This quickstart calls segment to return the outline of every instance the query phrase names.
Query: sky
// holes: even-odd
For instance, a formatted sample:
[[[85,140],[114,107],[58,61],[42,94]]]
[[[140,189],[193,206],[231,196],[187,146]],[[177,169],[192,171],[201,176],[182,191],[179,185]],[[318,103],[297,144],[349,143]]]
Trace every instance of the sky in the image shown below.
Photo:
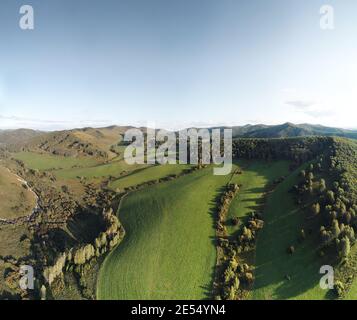
[[[170,129],[192,126],[237,125],[251,124],[308,123],[347,128],[357,128],[357,0],[101,0],[0,0],[0,129],[25,127],[46,130],[56,130],[76,127],[118,125],[148,125]],[[34,8],[34,30],[23,30],[19,27],[20,7],[26,3]],[[320,7],[327,4],[334,8],[334,30],[323,30],[320,26]]]

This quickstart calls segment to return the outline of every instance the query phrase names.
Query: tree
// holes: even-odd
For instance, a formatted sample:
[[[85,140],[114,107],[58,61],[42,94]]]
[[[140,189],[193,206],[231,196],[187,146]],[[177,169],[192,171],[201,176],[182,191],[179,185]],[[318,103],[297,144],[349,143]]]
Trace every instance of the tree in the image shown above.
[[[352,244],[353,243],[355,242],[355,234],[354,229],[350,226],[346,225],[346,227],[345,225],[342,231],[341,229],[341,234],[342,236],[348,238]]]
[[[242,238],[244,240],[251,241],[253,238],[252,232],[249,228],[245,227],[243,227],[243,231]]]
[[[343,295],[345,288],[344,289],[344,284],[340,281],[336,281],[334,285],[334,289],[338,297],[341,297]]]
[[[310,182],[311,181],[314,179],[314,176],[312,172],[309,172],[307,176],[307,178]]]
[[[328,203],[332,205],[333,203],[334,205],[335,200],[335,196],[333,191],[329,190],[326,194]]]
[[[229,287],[227,295],[227,300],[234,300],[235,296],[235,292],[236,293],[233,286],[232,286],[230,287]]]
[[[340,182],[337,181],[333,182],[333,186],[335,191],[337,191],[339,187],[339,183]]]
[[[61,189],[64,193],[69,193],[69,189],[68,186],[64,185],[63,186],[62,184]]]
[[[231,219],[232,226],[233,225],[235,226],[239,224],[240,220],[238,217],[235,217]]]
[[[324,179],[320,179],[319,186],[319,192],[322,193],[326,190],[326,183]]]
[[[349,211],[344,215],[344,219],[346,224],[350,224],[352,219],[352,216],[350,212]]]
[[[334,237],[338,237],[340,233],[340,230],[338,221],[335,218],[332,222],[332,225],[331,230],[332,234]]]
[[[318,215],[320,213],[321,209],[320,208],[320,204],[318,203],[316,203],[312,205],[311,210],[314,215]]]
[[[86,260],[85,251],[83,248],[79,248],[75,251],[74,256],[74,262],[76,265],[80,265],[85,264]]]
[[[350,239],[349,241],[348,237],[344,237],[340,242],[340,247],[339,254],[341,258],[347,258],[349,256],[351,248],[350,243]]]
[[[40,291],[41,300],[46,300],[46,293],[47,291],[45,286],[43,285],[42,284]]]
[[[232,286],[236,292],[239,288],[240,284],[239,278],[237,276],[233,279],[233,283]]]

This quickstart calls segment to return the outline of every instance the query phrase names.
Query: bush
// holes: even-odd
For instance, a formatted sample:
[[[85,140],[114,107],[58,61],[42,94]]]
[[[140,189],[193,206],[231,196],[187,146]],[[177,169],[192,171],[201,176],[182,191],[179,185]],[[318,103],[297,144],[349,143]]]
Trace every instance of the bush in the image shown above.
[[[318,203],[316,203],[312,205],[311,210],[313,214],[314,215],[318,215],[320,213],[321,209],[320,208],[320,204]]]
[[[238,217],[235,217],[231,219],[231,222],[233,226],[237,226],[239,224],[240,220]]]
[[[336,281],[334,285],[334,290],[336,294],[338,297],[342,297],[344,293],[345,289],[344,284],[340,281]]]

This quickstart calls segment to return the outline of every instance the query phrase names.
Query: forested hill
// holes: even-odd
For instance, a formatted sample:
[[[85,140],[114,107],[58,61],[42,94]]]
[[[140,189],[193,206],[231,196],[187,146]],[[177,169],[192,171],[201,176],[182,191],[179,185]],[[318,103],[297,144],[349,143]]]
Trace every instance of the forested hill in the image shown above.
[[[333,136],[344,137],[348,138],[357,139],[357,130],[351,130],[335,128],[331,127],[327,127],[319,125],[285,123],[280,125],[265,125],[261,124],[257,125],[233,126],[232,128],[233,132],[233,137],[236,138],[240,137],[245,138],[279,138],[294,137],[317,136]],[[221,126],[220,129],[224,129]]]
[[[296,234],[300,231],[300,238],[286,251],[292,255],[297,247],[303,242],[306,236],[305,229],[315,239],[311,251],[318,253],[321,265],[326,261],[331,265],[335,265],[335,291],[338,297],[343,298],[349,291],[353,282],[357,279],[356,267],[357,263],[356,247],[357,217],[357,141],[338,137],[308,137],[304,138],[293,138],[271,139],[251,138],[235,139],[233,145],[233,154],[236,159],[259,159],[275,161],[281,159],[286,159],[290,161],[292,170],[300,170],[296,182],[288,192],[293,195],[294,205],[304,216],[303,222],[297,227]]]
[[[107,140],[109,136],[111,140],[118,141],[118,136],[122,135],[126,130],[133,127],[124,126],[122,127],[114,126],[103,128],[88,128],[67,130],[52,132],[45,132],[28,129],[6,130],[0,130],[0,145],[11,145],[21,147],[27,146],[30,150],[41,145],[43,150],[44,145],[48,145],[48,149],[53,149],[58,143],[58,141],[62,141],[62,144],[68,142],[68,146],[71,142],[80,140],[84,144],[93,144],[93,138],[97,144],[102,144],[96,140]],[[318,136],[333,136],[357,139],[357,130],[350,130],[331,127],[327,127],[319,125],[285,123],[280,125],[263,125],[265,124],[225,127],[211,127],[210,130],[218,128],[222,130],[226,128],[232,128],[234,138],[284,138],[295,137]],[[72,139],[68,138],[72,136],[77,136]],[[139,128],[144,131],[147,128]],[[106,141],[110,144],[114,141]]]

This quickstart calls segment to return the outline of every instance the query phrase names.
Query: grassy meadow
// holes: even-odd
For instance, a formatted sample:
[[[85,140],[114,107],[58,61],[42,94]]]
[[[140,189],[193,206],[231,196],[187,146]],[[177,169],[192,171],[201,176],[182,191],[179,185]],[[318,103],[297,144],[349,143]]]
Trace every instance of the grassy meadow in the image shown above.
[[[67,157],[56,155],[44,154],[32,152],[20,152],[13,155],[15,159],[23,161],[28,168],[40,170],[63,169],[68,169],[77,166],[85,167],[86,166],[94,166],[97,162],[90,158],[80,157],[82,158],[71,157]]]
[[[110,161],[105,163],[101,163],[92,158],[84,157],[67,157],[56,155],[44,154],[32,152],[20,152],[13,155],[15,159],[23,161],[28,168],[34,169],[42,171],[51,170],[52,173],[59,178],[68,179],[75,179],[81,177],[90,179],[103,178],[111,176],[118,177],[118,176],[127,174],[133,171],[147,167],[147,165],[128,165],[123,159],[119,157]]]
[[[263,230],[259,232],[254,260],[255,272],[255,283],[249,299],[329,299],[329,293],[319,288],[321,260],[315,250],[317,237],[309,234],[303,243],[298,242],[299,233],[304,226],[305,215],[298,209],[289,190],[297,183],[299,169],[291,173],[288,161],[252,161],[242,160],[235,164],[231,176],[214,176],[211,167],[183,176],[171,181],[150,186],[130,194],[122,201],[119,217],[126,231],[126,235],[122,243],[109,254],[100,269],[97,285],[97,298],[102,299],[204,299],[209,297],[216,258],[214,242],[215,234],[213,212],[216,198],[226,183],[236,183],[242,185],[241,189],[230,205],[226,221],[228,235],[235,237],[240,227],[232,224],[230,220],[236,216],[243,220],[251,211],[263,211],[265,223]],[[15,153],[15,158],[23,161],[29,168],[41,170],[50,170],[60,179],[75,179],[81,176],[90,179],[115,177],[108,186],[114,190],[121,190],[172,175],[178,175],[191,166],[187,165],[137,165],[131,166],[119,157],[107,163],[100,163],[87,158],[64,157],[27,152]],[[25,198],[21,195],[22,199],[26,199],[26,191],[21,184],[11,180],[4,170],[0,170],[0,195],[9,190],[17,199],[6,197],[7,201],[1,203],[0,218],[17,217],[23,210],[13,211],[14,206],[19,203],[19,194],[25,193]],[[268,186],[282,176],[288,177],[265,199],[264,197]],[[353,299],[357,290],[356,280],[345,299]],[[287,248],[292,245],[296,248],[292,256],[287,254]],[[27,205],[26,210],[32,206],[30,197]]]
[[[23,216],[29,215],[32,211],[36,204],[36,199],[33,193],[26,189],[14,174],[13,174],[3,167],[0,167],[0,219],[12,219]]]
[[[214,241],[215,231],[213,226],[214,220],[212,215],[215,204],[214,200],[221,188],[230,180],[230,176],[214,176],[211,168],[207,168],[185,176],[172,181],[156,185],[131,194],[123,201],[119,213],[119,217],[126,230],[126,235],[122,243],[110,253],[104,262],[100,271],[97,290],[98,299],[204,299],[209,297],[216,256]]]
[[[235,217],[243,218],[253,211],[259,211],[264,201],[263,196],[268,185],[273,183],[274,180],[278,178],[289,174],[289,163],[285,161],[265,162],[267,161],[239,161],[239,167],[242,171],[242,174],[235,174],[231,182],[238,183],[241,187],[239,192],[230,205],[228,212],[226,221],[228,233],[232,235],[239,229],[239,226],[233,226],[230,222],[231,219]]]
[[[256,276],[252,298],[260,300],[280,299],[298,299],[311,300],[328,298],[328,291],[322,290],[318,284],[322,275],[319,274],[320,267],[324,264],[318,256],[318,252],[312,248],[316,248],[317,235],[307,235],[307,239],[300,243],[298,240],[300,230],[304,227],[305,216],[297,207],[289,191],[297,181],[299,170],[296,170],[293,174],[289,175],[287,179],[278,186],[268,199],[264,216],[265,224],[258,236],[256,255],[256,267],[255,276]],[[293,255],[287,254],[287,248],[292,245],[296,248]]]
[[[182,165],[176,164],[178,165],[158,165],[147,167],[120,178],[114,181],[110,185],[110,187],[115,190],[116,188],[122,189],[134,186],[146,182],[159,179],[171,175],[177,175],[181,173],[186,169],[190,168],[190,165]]]
[[[127,232],[123,241],[106,259],[100,272],[97,293],[99,299],[197,299],[208,298],[214,269],[216,255],[213,240],[215,233],[212,214],[215,207],[215,198],[225,184],[231,182],[243,185],[229,212],[229,218],[235,216],[243,217],[260,206],[262,197],[267,186],[280,176],[288,174],[288,163],[284,161],[271,163],[262,161],[249,162],[243,160],[234,166],[234,172],[240,167],[243,173],[220,177],[212,175],[212,168],[208,168],[180,178],[132,193],[123,202],[118,216]],[[157,166],[149,168],[115,181],[126,181],[120,187],[129,186],[140,183],[148,179],[152,180],[164,167]]]
[[[78,168],[73,168],[63,169],[55,171],[55,175],[61,178],[70,179],[74,179],[78,177],[83,177],[91,179],[92,178],[101,178],[111,176],[118,176],[121,174],[126,174],[131,172],[135,170],[141,169],[147,167],[147,165],[139,165],[137,164],[133,165],[129,165],[123,160],[116,160],[111,162],[92,166],[85,166]]]

